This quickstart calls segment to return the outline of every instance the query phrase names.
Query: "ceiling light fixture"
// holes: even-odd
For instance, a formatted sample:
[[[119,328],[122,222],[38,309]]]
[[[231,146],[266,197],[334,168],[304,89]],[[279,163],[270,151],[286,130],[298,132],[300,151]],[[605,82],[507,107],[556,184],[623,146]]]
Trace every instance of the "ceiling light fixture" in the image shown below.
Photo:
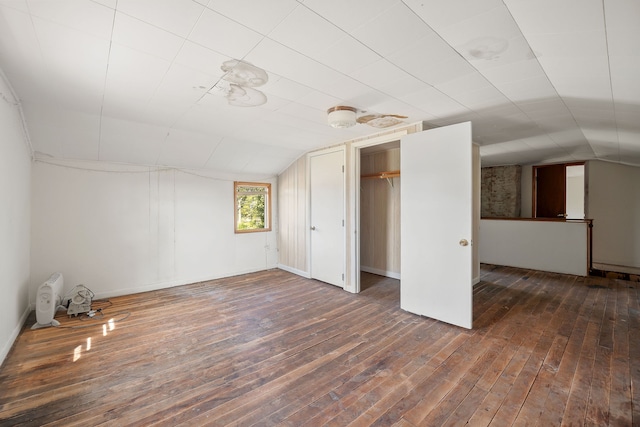
[[[335,128],[346,128],[354,126],[356,123],[356,114],[357,110],[355,108],[346,106],[336,106],[327,110],[328,118],[328,124]]]

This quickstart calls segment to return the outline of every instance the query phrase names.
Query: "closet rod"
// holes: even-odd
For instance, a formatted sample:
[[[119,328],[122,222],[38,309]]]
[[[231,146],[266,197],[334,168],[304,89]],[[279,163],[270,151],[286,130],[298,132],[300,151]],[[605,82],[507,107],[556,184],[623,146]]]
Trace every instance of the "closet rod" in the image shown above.
[[[386,179],[398,177],[400,176],[400,170],[397,170],[393,171],[386,171],[373,174],[371,174],[361,175],[361,179]]]

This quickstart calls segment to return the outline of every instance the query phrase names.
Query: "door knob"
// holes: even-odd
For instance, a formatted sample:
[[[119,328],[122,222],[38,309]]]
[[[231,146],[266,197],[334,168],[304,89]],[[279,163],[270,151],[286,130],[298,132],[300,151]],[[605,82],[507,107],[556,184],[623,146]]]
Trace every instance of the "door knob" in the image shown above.
[[[315,231],[316,227],[315,226],[311,226],[311,230],[314,231]]]
[[[462,246],[466,246],[468,245],[468,241],[465,239],[461,239],[459,243]]]

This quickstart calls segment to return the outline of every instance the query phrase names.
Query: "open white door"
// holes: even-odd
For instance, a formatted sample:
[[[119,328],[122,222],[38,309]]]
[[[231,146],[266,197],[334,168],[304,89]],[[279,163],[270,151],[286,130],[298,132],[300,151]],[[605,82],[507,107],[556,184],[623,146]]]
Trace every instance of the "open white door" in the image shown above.
[[[344,170],[344,149],[334,150],[336,149],[309,154],[310,180],[310,274],[312,278],[344,288],[345,256],[345,229],[344,225],[345,213],[344,189],[345,185]]]
[[[402,175],[401,214],[401,309],[467,328],[472,328],[473,262],[472,240],[473,236],[473,164],[471,122],[438,128],[408,135],[401,139],[401,171]]]

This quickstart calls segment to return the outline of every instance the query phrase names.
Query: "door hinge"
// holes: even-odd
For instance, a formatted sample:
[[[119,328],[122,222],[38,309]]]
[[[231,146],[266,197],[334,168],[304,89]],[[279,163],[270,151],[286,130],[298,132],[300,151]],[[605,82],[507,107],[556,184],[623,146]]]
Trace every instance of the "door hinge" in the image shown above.
[[[342,173],[346,172],[345,171],[345,168],[343,164],[342,166]]]
[[[342,275],[342,281],[344,281],[344,272]]]
[[[342,223],[343,228],[345,226],[345,222],[343,218]]]

